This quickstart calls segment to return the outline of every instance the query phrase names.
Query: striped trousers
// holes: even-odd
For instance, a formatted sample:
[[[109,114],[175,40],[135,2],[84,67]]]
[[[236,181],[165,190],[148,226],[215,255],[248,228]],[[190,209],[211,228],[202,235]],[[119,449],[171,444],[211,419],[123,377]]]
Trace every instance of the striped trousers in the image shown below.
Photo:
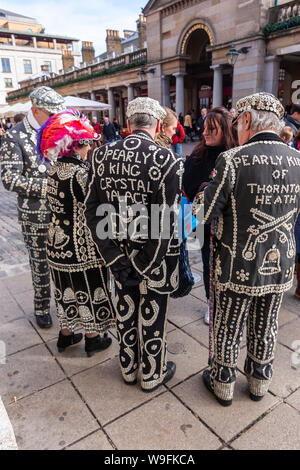
[[[246,373],[251,393],[257,396],[262,396],[267,392],[270,385],[273,373],[273,365],[278,329],[278,316],[281,305],[283,294],[269,294],[260,297],[256,296],[251,297],[243,294],[238,294],[230,290],[222,291],[216,289],[215,296],[214,331],[214,356],[211,373],[211,381],[214,392],[220,399],[227,400],[232,400],[237,371],[237,364],[244,326],[247,325],[247,356],[244,367],[244,372]]]
[[[50,301],[51,297],[50,276],[50,270],[48,265],[46,249],[47,242],[48,228],[41,228],[32,224],[26,223],[22,223],[22,229],[25,245],[28,251],[32,277],[32,281],[34,290],[34,313],[37,315],[44,315],[50,313]]]

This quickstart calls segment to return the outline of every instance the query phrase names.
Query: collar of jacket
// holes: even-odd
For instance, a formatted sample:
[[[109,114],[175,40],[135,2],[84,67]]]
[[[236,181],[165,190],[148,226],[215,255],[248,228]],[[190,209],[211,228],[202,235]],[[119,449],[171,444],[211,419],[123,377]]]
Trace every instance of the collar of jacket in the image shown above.
[[[143,139],[147,140],[151,140],[151,142],[154,142],[154,140],[148,132],[143,130],[134,130],[131,135],[128,136],[124,139],[126,140],[133,136],[134,135],[136,135]]]
[[[243,145],[247,145],[250,143],[258,142],[263,141],[271,141],[280,142],[282,143],[283,141],[275,132],[263,131],[256,133],[246,144]]]

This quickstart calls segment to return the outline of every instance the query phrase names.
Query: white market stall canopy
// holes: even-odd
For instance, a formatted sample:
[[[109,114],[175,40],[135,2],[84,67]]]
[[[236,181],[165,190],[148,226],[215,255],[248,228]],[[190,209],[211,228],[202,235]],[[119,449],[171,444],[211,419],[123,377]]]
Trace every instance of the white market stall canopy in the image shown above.
[[[102,111],[107,110],[111,108],[111,106],[105,103],[100,102],[91,100],[84,99],[79,97],[71,96],[65,96],[65,104],[66,108],[75,108],[81,111]],[[24,103],[17,103],[11,106],[7,106],[1,109],[0,110],[0,117],[12,117],[18,113],[27,113],[30,109],[32,105],[30,100]]]

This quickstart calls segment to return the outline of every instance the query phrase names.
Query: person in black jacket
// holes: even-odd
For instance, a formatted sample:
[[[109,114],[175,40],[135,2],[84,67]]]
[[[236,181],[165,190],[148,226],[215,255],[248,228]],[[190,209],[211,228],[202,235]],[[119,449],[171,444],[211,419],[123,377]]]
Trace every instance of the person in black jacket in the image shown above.
[[[239,349],[244,327],[247,321],[247,356],[244,367],[249,386],[250,400],[259,401],[267,394],[272,378],[278,327],[278,317],[284,292],[292,288],[294,280],[294,266],[296,253],[294,227],[300,208],[299,182],[300,178],[300,152],[287,146],[278,135],[283,125],[284,108],[276,97],[267,93],[256,93],[238,101],[236,107],[238,114],[238,137],[240,146],[222,153],[217,160],[214,178],[204,191],[204,195],[200,193],[195,199],[204,202],[205,213],[204,224],[218,218],[214,255],[214,287],[215,299],[214,322],[214,356],[211,369],[204,372],[203,379],[207,388],[223,406],[231,406],[236,378]]]
[[[161,147],[155,143],[154,139],[166,114],[158,102],[149,98],[137,98],[129,103],[127,112],[129,135],[123,141],[107,144],[96,150],[94,154],[88,192],[85,202],[87,224],[105,264],[111,271],[115,280],[118,337],[120,348],[120,363],[123,379],[127,385],[134,385],[137,380],[139,367],[141,366],[141,387],[144,392],[152,392],[172,378],[176,369],[175,363],[167,361],[166,338],[167,314],[169,295],[178,288],[178,265],[180,246],[176,228],[177,213],[172,208],[177,207],[180,202],[183,167],[182,160],[166,148]]]
[[[115,125],[110,122],[108,117],[106,117],[104,118],[103,133],[104,138],[105,136],[106,143],[110,143],[115,142],[117,138],[116,134]]]
[[[185,162],[185,171],[183,179],[183,183],[184,191],[191,203],[199,191],[201,184],[209,182],[212,176],[216,161],[220,153],[233,147],[237,144],[232,131],[231,117],[225,108],[213,108],[204,121],[204,129],[202,138],[200,142]],[[205,289],[207,300],[209,300],[209,270],[210,248],[210,224],[204,226],[204,243],[202,248],[203,272]],[[209,306],[204,318],[205,323],[209,325]]]

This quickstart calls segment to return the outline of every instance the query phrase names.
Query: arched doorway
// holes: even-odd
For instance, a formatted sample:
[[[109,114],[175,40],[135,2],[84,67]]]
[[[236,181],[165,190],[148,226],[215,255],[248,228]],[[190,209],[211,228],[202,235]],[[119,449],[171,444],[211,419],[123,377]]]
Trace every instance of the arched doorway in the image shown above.
[[[194,119],[200,116],[201,109],[204,107],[209,108],[213,105],[213,92],[214,72],[211,67],[212,65],[212,53],[207,48],[214,45],[214,36],[208,26],[200,22],[197,22],[187,28],[180,38],[178,44],[178,53],[182,58],[183,67],[185,67],[184,86],[184,112],[191,111]],[[223,80],[223,106],[230,107],[232,92],[232,67],[223,64],[222,68]],[[171,83],[171,90],[173,93],[173,99],[171,93],[171,103],[176,103],[176,79],[174,78]]]

